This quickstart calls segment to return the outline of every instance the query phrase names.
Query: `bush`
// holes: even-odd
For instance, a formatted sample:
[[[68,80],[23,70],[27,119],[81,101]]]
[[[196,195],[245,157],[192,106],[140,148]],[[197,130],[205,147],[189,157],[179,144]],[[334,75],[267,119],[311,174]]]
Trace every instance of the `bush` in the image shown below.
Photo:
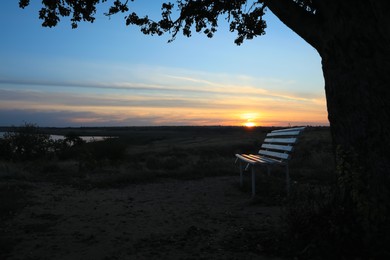
[[[50,136],[44,133],[35,125],[26,123],[24,126],[19,128],[17,132],[9,132],[5,133],[3,138],[2,143],[5,144],[2,153],[8,153],[8,159],[25,161],[26,160],[38,159],[44,157],[48,154],[50,146]]]
[[[54,141],[53,142],[53,149],[60,160],[77,159],[79,158],[84,145],[85,145],[85,141],[77,135],[73,133],[69,133],[64,136],[66,138]]]

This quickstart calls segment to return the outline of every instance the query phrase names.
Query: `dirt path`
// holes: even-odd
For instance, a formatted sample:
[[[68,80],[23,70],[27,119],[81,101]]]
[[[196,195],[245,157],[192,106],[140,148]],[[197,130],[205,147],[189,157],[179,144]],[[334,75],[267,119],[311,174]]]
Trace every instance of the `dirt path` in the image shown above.
[[[6,232],[9,237],[17,242],[8,259],[185,259],[272,259],[265,256],[266,246],[257,243],[256,237],[266,230],[269,225],[279,219],[280,211],[279,207],[265,207],[252,203],[249,194],[237,189],[238,177],[215,177],[188,181],[171,180],[158,183],[136,184],[116,189],[98,189],[83,191],[74,188],[45,183],[40,184],[31,190],[33,202],[6,224]]]

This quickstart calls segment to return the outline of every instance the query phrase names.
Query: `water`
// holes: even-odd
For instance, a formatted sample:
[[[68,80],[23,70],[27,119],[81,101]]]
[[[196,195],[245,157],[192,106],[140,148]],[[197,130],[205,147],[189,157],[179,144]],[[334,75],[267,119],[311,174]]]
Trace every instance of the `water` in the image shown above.
[[[80,136],[81,139],[87,142],[99,141],[112,137],[106,136]],[[61,140],[65,138],[65,136],[61,135],[50,135],[50,138],[53,140]]]
[[[100,141],[109,138],[113,138],[109,136],[80,136],[81,139],[87,142],[98,141]],[[61,140],[65,138],[65,136],[61,135],[50,135],[50,138],[53,140]],[[3,137],[5,133],[6,132],[0,132],[0,138],[4,138]]]

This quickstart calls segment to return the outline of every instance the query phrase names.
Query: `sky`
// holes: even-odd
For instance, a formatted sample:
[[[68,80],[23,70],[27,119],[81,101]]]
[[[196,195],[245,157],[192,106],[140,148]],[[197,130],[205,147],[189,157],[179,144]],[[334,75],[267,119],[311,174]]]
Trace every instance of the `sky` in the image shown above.
[[[212,39],[194,32],[191,38],[180,35],[171,43],[167,43],[171,35],[151,36],[142,34],[137,27],[126,27],[123,14],[108,18],[102,14],[107,11],[107,6],[99,6],[95,23],[81,23],[77,29],[71,29],[69,18],[63,18],[56,28],[42,28],[38,15],[41,1],[35,0],[25,10],[18,8],[18,0],[0,1],[0,33],[0,126],[20,125],[32,123],[42,126],[67,127],[110,126],[229,125],[285,126],[304,125],[328,125],[321,60],[316,50],[283,24],[268,10],[266,17],[268,27],[265,35],[245,42],[240,46],[234,44],[235,34],[229,32],[227,23],[221,17],[219,29]],[[141,14],[148,14],[152,17],[158,17],[162,0],[153,1],[137,0],[131,6]]]

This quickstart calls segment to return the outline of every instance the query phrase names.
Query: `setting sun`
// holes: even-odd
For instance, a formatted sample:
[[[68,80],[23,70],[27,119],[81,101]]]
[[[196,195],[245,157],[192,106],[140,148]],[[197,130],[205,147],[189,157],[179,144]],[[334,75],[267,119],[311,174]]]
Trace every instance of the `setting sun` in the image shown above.
[[[244,113],[246,114],[242,114],[241,117],[243,120],[244,118],[246,122],[243,123],[243,126],[248,127],[252,127],[256,126],[255,120],[259,117],[259,114],[257,113]]]
[[[243,126],[248,127],[253,127],[257,125],[253,122],[247,122],[243,124],[245,125]]]

